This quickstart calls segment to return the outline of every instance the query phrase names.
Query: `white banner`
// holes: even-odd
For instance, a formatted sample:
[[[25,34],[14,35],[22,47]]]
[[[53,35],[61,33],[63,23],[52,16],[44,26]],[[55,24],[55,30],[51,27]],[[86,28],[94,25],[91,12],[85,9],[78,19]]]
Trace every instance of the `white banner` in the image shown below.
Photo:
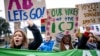
[[[11,22],[14,21],[20,21],[24,20],[24,21],[28,19],[33,19],[31,20],[37,19],[46,18],[46,14],[47,16],[46,11],[45,4],[45,0],[4,0],[5,5],[5,9],[6,19]]]

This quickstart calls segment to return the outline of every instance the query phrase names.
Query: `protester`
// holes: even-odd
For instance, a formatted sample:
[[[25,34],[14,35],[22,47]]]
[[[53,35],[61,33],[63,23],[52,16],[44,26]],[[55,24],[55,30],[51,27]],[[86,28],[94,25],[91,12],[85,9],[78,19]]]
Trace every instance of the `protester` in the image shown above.
[[[29,30],[31,30],[34,37],[34,40],[30,43],[28,43],[27,39],[28,40],[26,36],[25,32],[20,29],[16,30],[14,33],[13,37],[12,37],[10,45],[6,48],[10,48],[21,49],[26,49],[35,50],[40,46],[42,42],[42,38],[41,34],[39,30],[34,23],[30,20],[29,20],[26,22],[30,25],[28,26]],[[30,37],[31,37],[31,36],[30,35]]]
[[[61,52],[62,51],[66,50],[73,49],[71,37],[71,35],[67,34],[69,35],[64,35],[62,39],[61,38],[60,47]]]
[[[86,30],[81,38],[80,42],[78,46],[79,49],[97,49],[97,42],[96,44],[97,40],[96,37],[93,35],[94,34],[90,32],[90,27],[88,26],[86,26]]]
[[[39,49],[41,51],[52,51],[54,43],[54,41],[53,41],[51,36],[47,37],[46,36],[46,41],[45,39]]]
[[[80,29],[77,29],[77,33],[76,31],[75,36],[74,45],[73,43],[74,48],[77,48],[79,44],[82,34],[81,32],[80,34]]]
[[[91,31],[89,34],[89,38],[87,42],[87,44],[86,44],[89,49],[97,49],[97,40],[93,33]]]

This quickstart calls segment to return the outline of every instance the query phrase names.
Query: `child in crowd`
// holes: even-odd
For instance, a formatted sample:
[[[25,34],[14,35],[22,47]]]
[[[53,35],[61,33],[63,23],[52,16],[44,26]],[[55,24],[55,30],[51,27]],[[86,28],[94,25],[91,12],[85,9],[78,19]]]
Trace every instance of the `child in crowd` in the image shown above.
[[[39,49],[41,51],[52,51],[54,43],[54,41],[53,41],[51,36],[47,37],[46,36],[46,41],[45,39]]]

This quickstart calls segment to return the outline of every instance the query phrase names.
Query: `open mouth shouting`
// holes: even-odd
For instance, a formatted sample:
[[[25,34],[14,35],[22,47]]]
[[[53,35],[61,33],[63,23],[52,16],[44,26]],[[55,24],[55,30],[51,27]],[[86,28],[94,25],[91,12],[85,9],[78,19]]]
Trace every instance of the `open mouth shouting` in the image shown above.
[[[22,36],[21,32],[16,32],[14,36],[14,44],[17,46],[21,45],[23,40],[23,36]]]
[[[22,44],[22,41],[18,40],[15,40],[14,42],[16,46],[18,46]]]

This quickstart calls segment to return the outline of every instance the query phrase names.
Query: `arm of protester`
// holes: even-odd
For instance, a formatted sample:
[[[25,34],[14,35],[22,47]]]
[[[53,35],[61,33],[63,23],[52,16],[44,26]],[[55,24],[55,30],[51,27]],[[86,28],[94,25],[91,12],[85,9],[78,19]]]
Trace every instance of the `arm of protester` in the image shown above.
[[[30,20],[29,20],[26,22],[30,25],[28,26],[29,30],[31,30],[34,37],[34,40],[30,43],[29,44],[28,48],[32,50],[36,50],[41,44],[43,40],[40,32],[36,25]],[[30,37],[31,37],[31,36],[30,35]]]
[[[86,30],[83,34],[79,43],[78,48],[81,49],[87,49],[87,48],[86,44],[89,38],[90,28],[89,26],[86,26]]]

